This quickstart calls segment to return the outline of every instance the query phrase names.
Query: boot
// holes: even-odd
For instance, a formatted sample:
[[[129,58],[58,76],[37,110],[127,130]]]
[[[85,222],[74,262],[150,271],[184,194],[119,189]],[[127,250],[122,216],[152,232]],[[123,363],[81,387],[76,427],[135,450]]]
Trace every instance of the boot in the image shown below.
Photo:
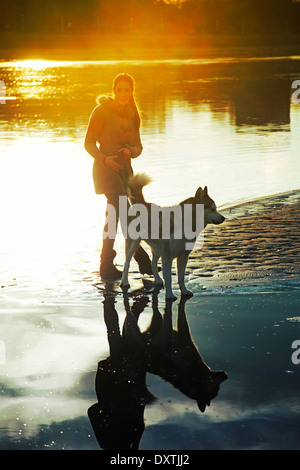
[[[112,249],[102,249],[100,261],[100,276],[103,277],[111,279],[120,279],[122,276],[122,271],[118,270],[113,263],[113,259],[114,259],[116,255],[116,251]]]
[[[139,246],[134,255],[134,258],[137,262],[139,266],[140,273],[143,274],[147,274],[151,275],[153,274],[150,259],[146,251],[140,246]]]

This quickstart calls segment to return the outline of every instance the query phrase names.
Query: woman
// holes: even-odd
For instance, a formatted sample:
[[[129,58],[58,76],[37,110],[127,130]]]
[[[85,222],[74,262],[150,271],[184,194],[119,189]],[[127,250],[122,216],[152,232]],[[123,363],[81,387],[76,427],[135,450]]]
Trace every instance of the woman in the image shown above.
[[[131,159],[136,158],[143,152],[140,136],[140,116],[134,98],[134,81],[130,75],[123,73],[115,77],[113,85],[113,97],[104,96],[97,99],[98,105],[93,111],[90,118],[84,144],[86,151],[94,158],[93,171],[93,179],[96,194],[105,194],[108,203],[114,206],[116,214],[116,224],[114,232],[116,234],[119,217],[119,196],[127,195],[126,186],[127,179],[133,172],[131,165]],[[114,266],[113,260],[117,252],[113,249],[115,238],[103,236],[103,241],[100,261],[100,276],[116,279],[121,277],[122,273]],[[150,259],[145,251],[140,246],[134,256],[139,265],[140,273],[152,274]],[[107,233],[107,225],[112,222],[107,219],[103,233]],[[107,205],[107,217],[109,213]]]

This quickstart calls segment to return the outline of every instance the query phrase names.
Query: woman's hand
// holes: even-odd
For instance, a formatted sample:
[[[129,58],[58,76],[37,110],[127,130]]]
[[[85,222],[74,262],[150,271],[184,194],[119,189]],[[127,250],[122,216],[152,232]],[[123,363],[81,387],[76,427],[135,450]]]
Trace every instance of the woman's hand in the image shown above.
[[[116,171],[119,171],[123,169],[122,165],[121,165],[115,161],[118,157],[119,156],[109,156],[105,158],[105,165]]]
[[[124,158],[128,159],[132,157],[132,153],[130,149],[128,148],[123,148],[119,150],[121,151],[119,152],[123,152],[123,154]]]

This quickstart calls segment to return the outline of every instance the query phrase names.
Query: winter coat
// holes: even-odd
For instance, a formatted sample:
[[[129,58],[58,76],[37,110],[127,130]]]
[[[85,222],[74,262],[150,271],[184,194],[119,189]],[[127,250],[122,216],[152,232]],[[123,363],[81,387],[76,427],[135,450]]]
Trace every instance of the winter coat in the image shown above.
[[[139,125],[133,108],[129,105],[121,112],[112,98],[104,96],[99,100],[100,104],[94,109],[90,117],[86,134],[84,145],[88,153],[94,158],[93,169],[93,180],[96,194],[126,194],[126,181],[133,172],[130,159],[123,158],[122,152],[118,153],[122,148],[130,148],[133,159],[137,157],[142,153],[142,146],[140,138]],[[115,156],[119,155],[117,162],[123,166],[122,171],[116,171],[107,166],[104,161],[107,156]]]

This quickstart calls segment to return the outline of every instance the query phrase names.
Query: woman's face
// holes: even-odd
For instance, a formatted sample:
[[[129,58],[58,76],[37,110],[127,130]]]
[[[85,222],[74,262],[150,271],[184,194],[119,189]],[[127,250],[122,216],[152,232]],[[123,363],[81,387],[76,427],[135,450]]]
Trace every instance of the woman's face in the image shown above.
[[[114,94],[115,100],[117,104],[123,106],[129,104],[132,95],[132,91],[130,86],[128,82],[122,80],[117,83],[117,84],[114,89]]]

